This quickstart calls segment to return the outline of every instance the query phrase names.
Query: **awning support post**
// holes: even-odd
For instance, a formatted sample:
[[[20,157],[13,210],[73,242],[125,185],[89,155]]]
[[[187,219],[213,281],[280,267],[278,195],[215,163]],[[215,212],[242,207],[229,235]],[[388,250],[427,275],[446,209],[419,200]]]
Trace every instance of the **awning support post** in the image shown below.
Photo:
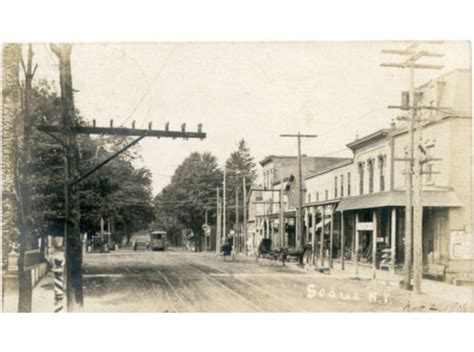
[[[377,214],[378,210],[374,208],[373,213],[373,229],[372,234],[373,238],[372,242],[372,262],[373,276],[374,280],[376,278],[377,260],[377,236],[378,238],[377,229]]]
[[[391,273],[395,275],[395,269],[396,249],[396,209],[397,208],[393,207],[391,213]]]
[[[357,211],[355,220],[356,224],[355,229],[355,265],[355,270],[356,276],[359,272],[359,231],[357,230],[357,226],[359,222],[359,215]]]
[[[344,270],[345,268],[345,239],[344,220],[344,213],[345,212],[341,211],[341,234],[341,270]]]

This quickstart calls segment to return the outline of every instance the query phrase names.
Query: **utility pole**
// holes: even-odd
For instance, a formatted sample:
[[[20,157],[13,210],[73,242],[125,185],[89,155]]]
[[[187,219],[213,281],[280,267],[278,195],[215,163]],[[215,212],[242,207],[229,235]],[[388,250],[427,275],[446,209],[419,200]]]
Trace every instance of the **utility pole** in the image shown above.
[[[51,44],[51,49],[59,60],[62,112],[62,126],[52,125],[38,125],[38,130],[45,133],[62,144],[65,151],[65,168],[64,183],[65,225],[64,232],[65,254],[65,277],[67,305],[68,311],[74,311],[83,305],[82,280],[82,253],[79,228],[80,215],[76,192],[77,186],[85,179],[115,158],[133,146],[146,137],[169,138],[182,138],[186,140],[192,138],[204,140],[207,134],[202,132],[202,124],[198,124],[198,132],[185,132],[186,125],[182,123],[180,131],[169,131],[169,122],[165,126],[165,130],[153,130],[151,121],[146,129],[135,129],[135,122],[131,123],[133,128],[113,127],[113,120],[110,121],[110,127],[96,127],[95,119],[92,126],[78,126],[75,119],[71,67],[71,58],[72,44]],[[76,143],[76,134],[114,135],[115,136],[138,137],[87,171],[79,175],[79,155]],[[55,133],[62,134],[62,139],[56,136]]]
[[[297,138],[298,166],[298,205],[296,211],[296,230],[297,246],[299,250],[303,250],[303,221],[302,217],[303,197],[303,182],[302,167],[301,144],[301,138],[315,138],[318,136],[314,134],[302,134],[299,132],[296,134],[281,134],[280,137],[290,137]]]
[[[221,224],[222,216],[221,209],[220,190],[218,186],[216,189],[217,210],[216,213],[216,254],[219,254],[220,252],[221,229]]]
[[[243,238],[244,244],[243,242],[244,251],[245,256],[247,253],[247,243],[248,239],[247,226],[247,197],[246,184],[246,180],[245,175],[242,180],[243,182],[242,186],[243,198]]]
[[[225,242],[227,238],[226,231],[226,169],[224,165],[223,176],[223,207],[222,205],[223,211],[223,223],[222,227],[223,229],[223,234],[224,242]]]
[[[421,122],[417,111],[428,107],[417,106],[415,99],[415,69],[442,69],[443,65],[421,64],[415,62],[424,57],[442,57],[442,54],[417,49],[422,43],[433,44],[440,44],[443,42],[433,41],[431,42],[412,42],[404,50],[396,49],[381,50],[383,54],[401,55],[407,57],[406,61],[402,63],[382,63],[381,67],[408,68],[409,72],[409,91],[408,102],[402,104],[402,106],[388,106],[392,108],[411,111],[407,119],[409,123],[408,128],[409,139],[408,156],[406,159],[398,159],[407,162],[408,169],[406,171],[407,178],[406,187],[405,236],[405,258],[404,269],[405,273],[404,282],[405,289],[411,289],[411,271],[413,266],[414,272],[414,287],[416,292],[421,292],[422,266],[422,190],[420,157],[419,148],[415,146],[415,129],[419,129],[417,133],[421,135]]]
[[[283,199],[283,188],[284,190],[283,184],[283,180],[282,178],[280,182],[279,199],[279,246],[281,250],[284,246],[284,218]]]
[[[235,226],[234,245],[234,250],[236,253],[240,252],[240,247],[239,249],[240,244],[240,240],[239,217],[239,192],[238,177],[236,173],[235,178],[235,184],[236,182],[235,189]]]
[[[79,212],[76,192],[76,188],[71,185],[70,180],[76,176],[79,160],[79,155],[76,143],[76,135],[71,129],[76,127],[71,68],[71,58],[72,44],[61,44],[59,45],[51,44],[51,50],[58,57],[59,61],[61,95],[62,111],[62,125],[63,143],[65,150],[65,173],[64,182],[65,226],[64,235],[65,257],[65,278],[67,305],[68,311],[74,311],[83,306],[82,277],[82,252],[80,240],[79,225]]]

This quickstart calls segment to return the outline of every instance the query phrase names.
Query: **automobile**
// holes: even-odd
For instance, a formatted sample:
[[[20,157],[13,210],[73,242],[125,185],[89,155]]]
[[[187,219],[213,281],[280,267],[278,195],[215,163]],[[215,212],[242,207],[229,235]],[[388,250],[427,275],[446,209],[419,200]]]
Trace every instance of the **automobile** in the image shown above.
[[[156,250],[160,250],[165,251],[167,248],[167,233],[164,231],[154,231],[150,233],[150,250],[154,251]]]
[[[144,234],[141,234],[133,236],[132,247],[134,251],[141,250],[141,249],[145,250],[150,248],[150,238],[148,235]]]

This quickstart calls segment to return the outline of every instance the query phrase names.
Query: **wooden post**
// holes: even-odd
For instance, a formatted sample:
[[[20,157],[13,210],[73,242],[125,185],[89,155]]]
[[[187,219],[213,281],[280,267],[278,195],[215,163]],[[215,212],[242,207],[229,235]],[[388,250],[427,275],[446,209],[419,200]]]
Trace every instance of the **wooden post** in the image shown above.
[[[311,210],[313,221],[313,225],[311,230],[312,232],[312,265],[316,265],[315,261],[316,245],[316,235],[315,233],[317,213],[316,207],[312,207]]]
[[[393,275],[395,273],[395,269],[396,249],[396,209],[397,208],[393,207],[391,213],[391,271]]]
[[[356,212],[355,221],[356,226],[355,227],[355,256],[356,262],[355,273],[358,274],[359,272],[359,231],[357,230],[357,226],[359,222],[359,216],[358,212]]]
[[[223,215],[223,224],[222,224],[224,243],[227,238],[226,229],[226,169],[224,166],[223,175],[223,198],[222,203],[223,203],[222,207]]]
[[[65,166],[64,189],[65,194],[64,198],[65,214],[64,241],[65,245],[65,276],[67,305],[68,311],[73,311],[83,306],[82,271],[82,255],[79,224],[80,218],[79,206],[76,188],[70,182],[76,178],[79,164],[79,154],[76,143],[76,134],[73,129],[76,125],[75,111],[73,93],[71,62],[71,58],[72,44],[61,44],[57,45],[51,44],[50,47],[54,54],[58,57],[59,61],[61,101],[62,105],[62,125],[65,150]]]
[[[283,199],[283,181],[282,179],[280,183],[279,202],[279,220],[280,224],[279,229],[279,233],[280,241],[279,239],[280,245],[280,249],[284,247],[284,229],[285,231],[284,222],[284,218]]]
[[[219,254],[220,252],[221,227],[221,223],[222,217],[221,210],[220,191],[218,186],[216,189],[217,208],[216,215],[216,254]]]
[[[340,229],[341,237],[341,270],[344,270],[345,268],[345,237],[344,218],[344,213],[345,212],[341,211],[341,231]]]
[[[329,268],[332,268],[333,266],[333,239],[334,221],[334,206],[332,206],[330,207],[331,211],[331,216],[330,231],[330,235],[329,254]]]
[[[305,208],[304,213],[304,227],[303,225],[304,231],[304,235],[303,242],[302,240],[303,245],[307,243],[308,241],[308,235],[309,225],[308,227],[309,221],[309,215],[308,208]]]
[[[373,212],[373,218],[372,245],[372,262],[373,276],[374,280],[376,278],[377,260],[377,239],[378,235],[377,228],[377,215],[378,209],[374,209]]]
[[[324,265],[324,248],[325,230],[325,205],[323,205],[322,208],[322,228],[320,238],[320,262],[322,268]]]
[[[247,196],[246,183],[246,179],[244,175],[243,180],[242,190],[243,194],[243,223],[244,241],[244,245],[243,243],[244,249],[244,254],[247,254],[248,231],[247,226]]]
[[[240,242],[239,215],[239,187],[237,179],[238,179],[236,174],[236,180],[235,178],[236,183],[235,192],[235,220],[234,233],[235,231],[234,240],[234,247],[233,249],[235,253],[239,253],[240,251]]]

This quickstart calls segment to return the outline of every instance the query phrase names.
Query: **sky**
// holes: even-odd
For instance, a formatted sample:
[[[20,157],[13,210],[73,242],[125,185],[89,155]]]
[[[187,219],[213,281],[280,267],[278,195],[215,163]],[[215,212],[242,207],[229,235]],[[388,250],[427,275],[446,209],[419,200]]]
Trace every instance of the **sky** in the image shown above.
[[[399,113],[386,107],[400,103],[400,92],[408,89],[408,71],[401,69],[379,67],[382,62],[402,62],[404,57],[381,54],[381,49],[402,48],[407,44],[398,42],[266,42],[236,43],[142,43],[74,44],[71,58],[75,103],[81,114],[87,120],[96,119],[98,126],[108,126],[110,119],[114,119],[114,126],[129,126],[135,119],[137,128],[146,127],[151,121],[154,129],[163,129],[166,122],[170,122],[170,129],[180,130],[182,122],[188,131],[196,131],[199,122],[208,136],[205,140],[180,140],[148,138],[140,142],[141,159],[136,164],[149,168],[153,176],[153,190],[155,195],[167,184],[176,167],[193,151],[212,152],[222,166],[229,154],[237,148],[238,141],[244,137],[256,162],[271,154],[296,155],[296,140],[292,138],[280,138],[281,133],[306,133],[317,134],[318,138],[302,140],[302,153],[313,156],[351,157],[351,153],[344,145],[357,138],[386,127]],[[445,67],[440,70],[417,70],[415,77],[417,86],[446,72],[459,68],[470,68],[471,63],[469,42],[450,42],[439,45],[424,45],[422,48],[446,54],[441,58],[423,59],[419,62],[441,64]],[[54,81],[57,92],[59,77],[57,60],[47,45],[38,43],[33,46],[38,67],[36,77]]]

